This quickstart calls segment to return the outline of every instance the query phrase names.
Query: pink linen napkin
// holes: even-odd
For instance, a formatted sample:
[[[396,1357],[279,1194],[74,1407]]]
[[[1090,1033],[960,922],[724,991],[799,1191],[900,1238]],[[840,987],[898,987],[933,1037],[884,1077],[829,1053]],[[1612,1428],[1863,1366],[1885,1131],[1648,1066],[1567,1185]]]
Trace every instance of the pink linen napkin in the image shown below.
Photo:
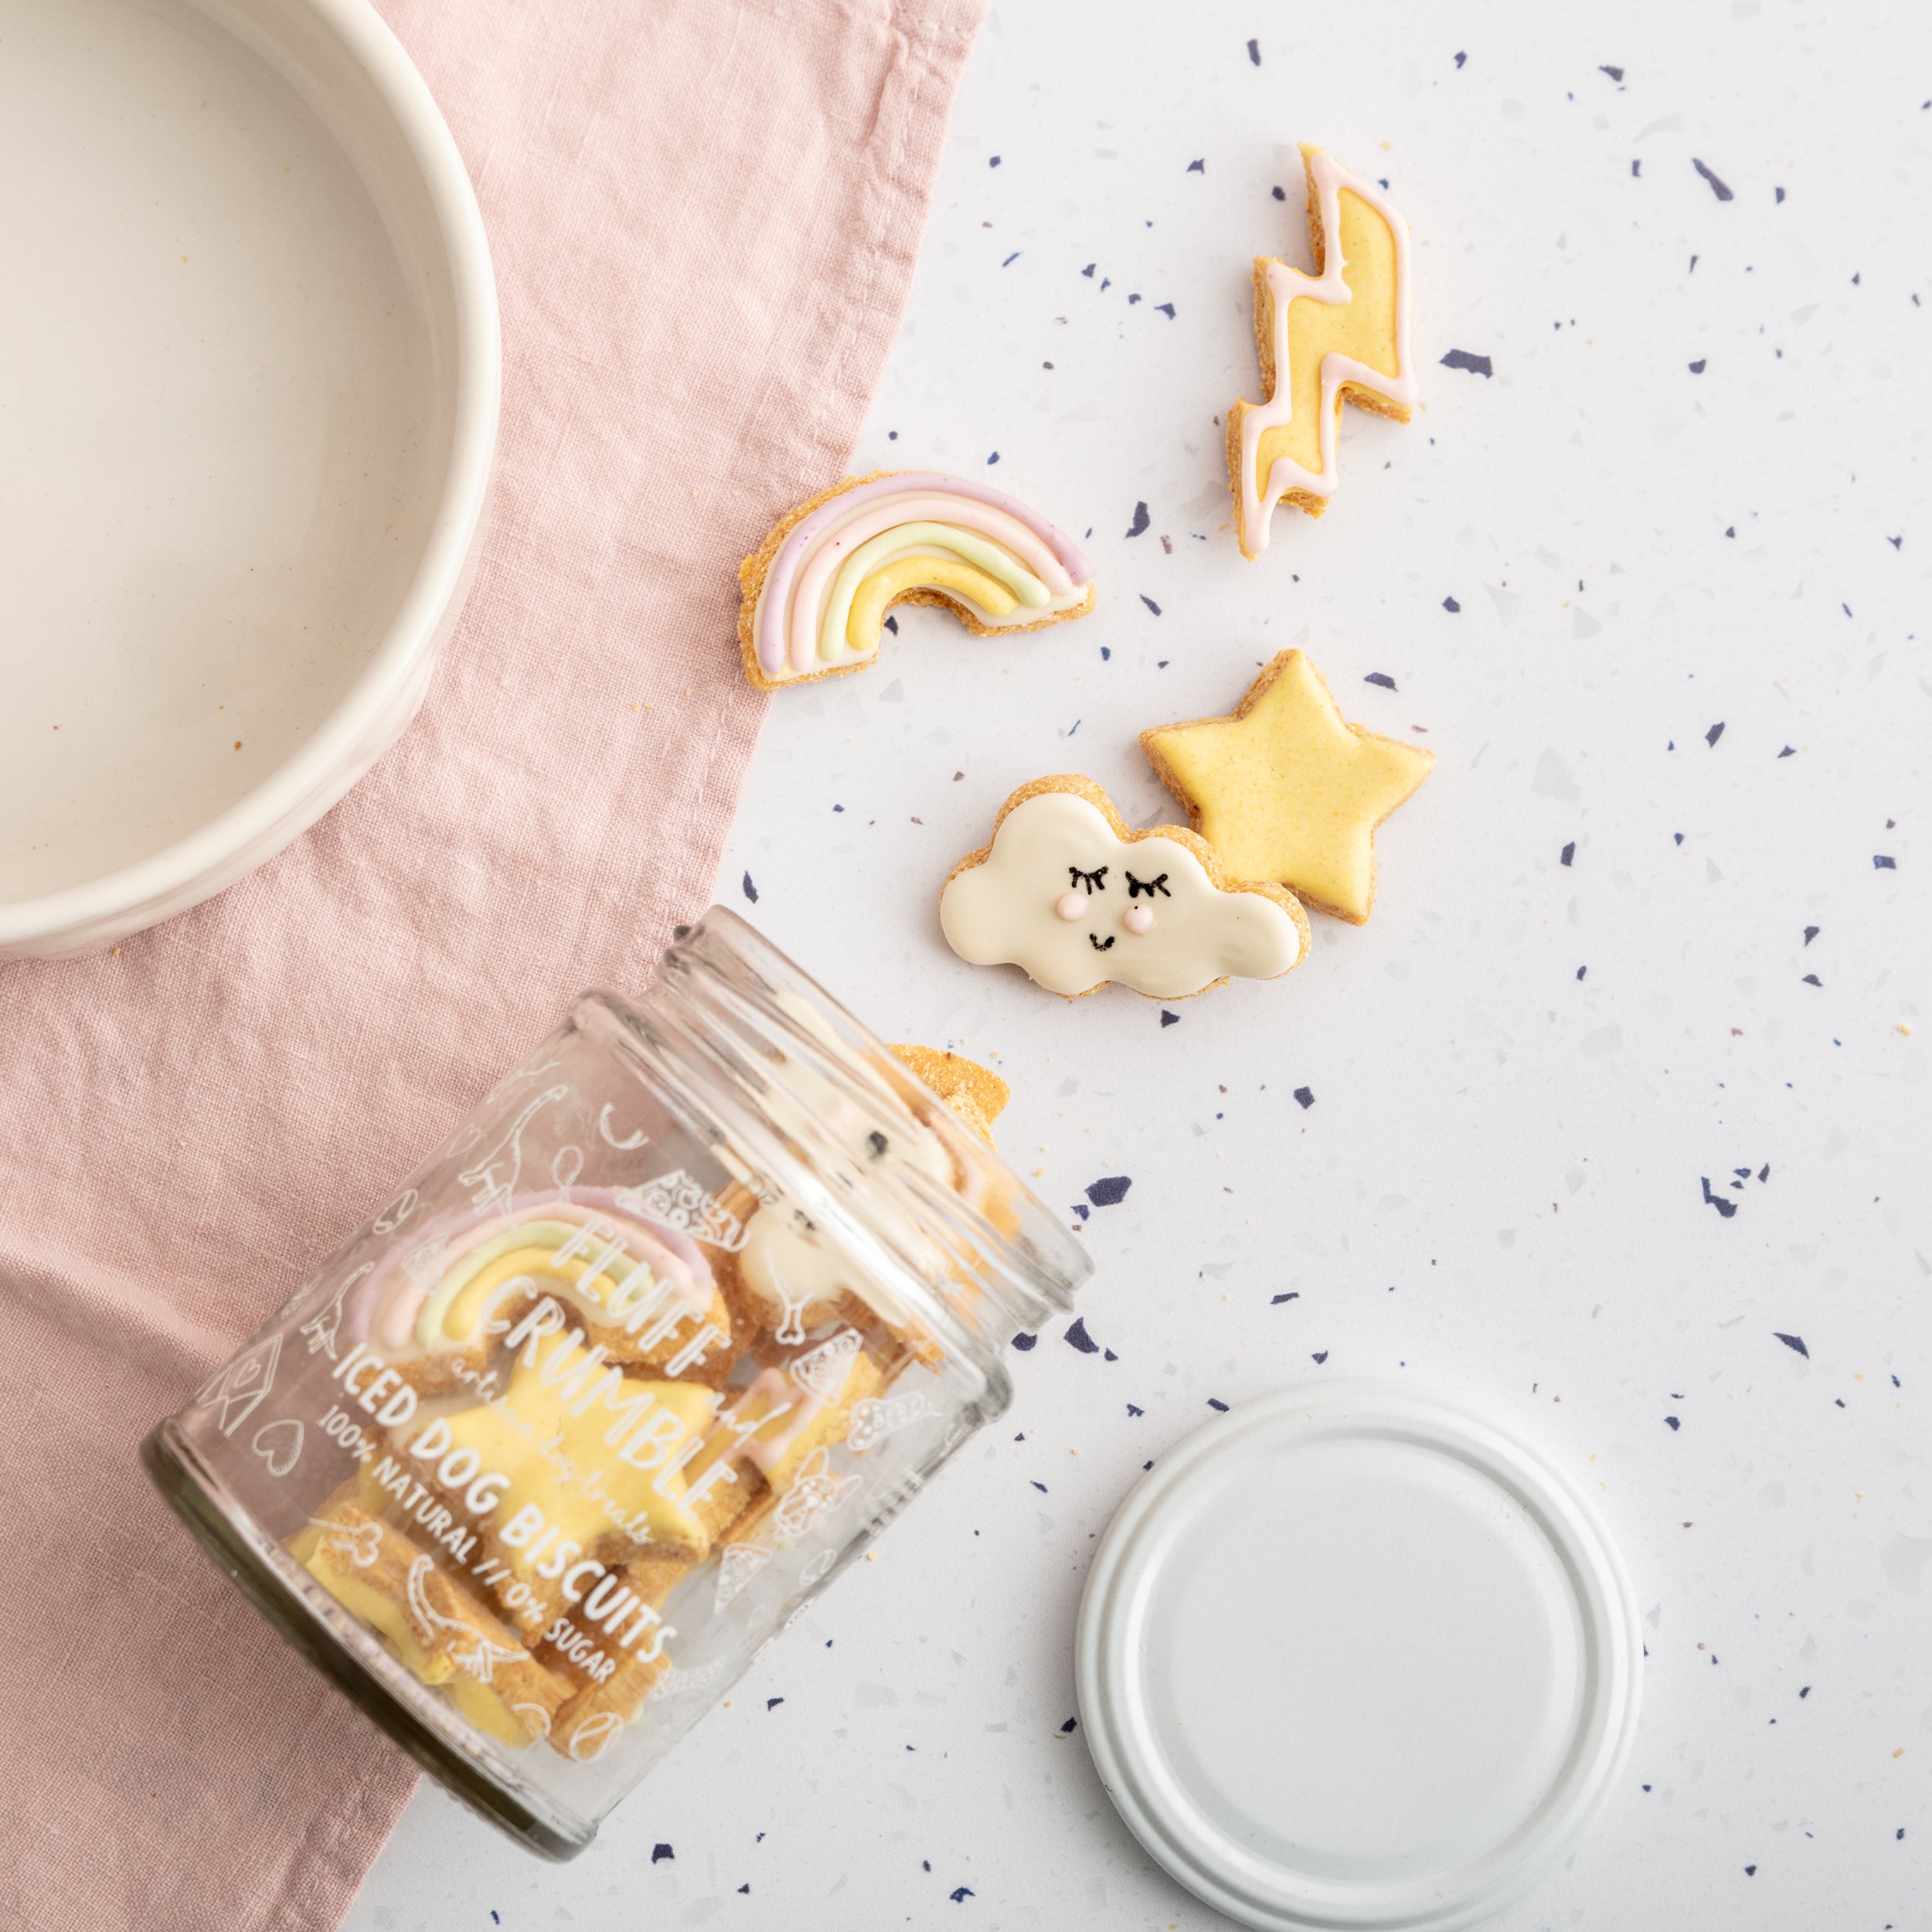
[[[905,301],[951,95],[982,0],[385,0],[385,11],[440,99],[476,182],[502,286],[506,367],[504,426],[492,532],[472,600],[417,723],[358,790],[280,859],[201,909],[91,961],[0,965],[0,1634],[9,1681],[0,1717],[12,1785],[0,1880],[0,1927],[46,1932],[332,1928],[409,1794],[413,1768],[274,1638],[173,1522],[136,1466],[138,1441],[273,1310],[585,985],[644,986],[672,924],[704,906],[764,702],[743,682],[735,637],[736,564],[786,506],[840,474]]]

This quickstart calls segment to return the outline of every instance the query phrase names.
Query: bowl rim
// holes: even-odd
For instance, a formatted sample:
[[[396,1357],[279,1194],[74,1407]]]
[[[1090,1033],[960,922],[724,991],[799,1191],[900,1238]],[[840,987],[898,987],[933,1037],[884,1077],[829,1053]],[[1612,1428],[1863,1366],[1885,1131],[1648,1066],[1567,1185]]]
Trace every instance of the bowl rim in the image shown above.
[[[360,778],[354,762],[440,647],[440,627],[464,590],[487,498],[499,427],[502,379],[501,321],[488,241],[471,182],[453,136],[424,80],[370,0],[299,0],[363,70],[402,138],[426,189],[450,278],[454,316],[455,379],[451,446],[434,516],[413,577],[383,635],[352,683],[308,740],[253,788],[202,825],[144,858],[81,883],[0,904],[0,952],[58,949],[62,938],[100,928],[100,944],[131,934],[214,894],[292,842],[349,788],[338,781],[345,770]]]

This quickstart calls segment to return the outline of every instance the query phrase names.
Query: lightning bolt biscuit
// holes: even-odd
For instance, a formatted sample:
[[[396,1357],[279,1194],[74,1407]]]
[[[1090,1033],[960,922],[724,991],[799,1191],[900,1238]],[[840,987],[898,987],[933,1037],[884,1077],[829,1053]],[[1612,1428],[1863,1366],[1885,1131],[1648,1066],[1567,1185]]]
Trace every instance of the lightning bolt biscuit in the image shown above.
[[[1410,243],[1407,224],[1383,196],[1319,149],[1303,146],[1311,240],[1317,274],[1311,277],[1270,257],[1254,259],[1255,332],[1268,402],[1258,406],[1237,400],[1227,414],[1226,444],[1238,541],[1243,556],[1255,560],[1267,546],[1274,506],[1284,500],[1313,516],[1322,514],[1338,483],[1337,422],[1343,401],[1406,422],[1418,398],[1410,348]]]

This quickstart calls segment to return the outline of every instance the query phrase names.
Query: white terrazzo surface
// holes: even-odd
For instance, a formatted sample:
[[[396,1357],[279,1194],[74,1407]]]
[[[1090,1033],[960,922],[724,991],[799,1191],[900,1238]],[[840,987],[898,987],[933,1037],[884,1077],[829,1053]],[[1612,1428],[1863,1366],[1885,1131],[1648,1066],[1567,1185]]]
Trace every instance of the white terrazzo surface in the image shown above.
[[[981,473],[1093,540],[1101,607],[1080,626],[1006,641],[968,639],[937,613],[905,611],[877,668],[774,701],[719,896],[751,916],[879,1029],[994,1059],[1016,1087],[1002,1145],[1056,1202],[1118,1174],[1133,1187],[1085,1226],[1100,1267],[1081,1312],[1113,1363],[1047,1335],[1015,1364],[1016,1403],[566,1869],[542,1866],[425,1787],[346,1921],[352,1930],[657,1927],[1193,1928],[1225,1924],[1149,1865],[1102,1794],[1070,1715],[1071,1626],[1091,1542],[1136,1473],[1221,1402],[1337,1372],[1426,1378],[1533,1434],[1594,1491],[1634,1574],[1650,1651],[1642,1729],[1621,1789],[1572,1861],[1495,1923],[1508,1928],[1900,1928],[1932,1925],[1932,1226],[1928,1226],[1927,772],[1932,13],[1913,5],[1733,5],[1453,9],[1068,3],[1001,7],[971,61],[909,320],[857,461]],[[1366,929],[1317,918],[1314,957],[1286,983],[1236,985],[1172,1010],[1118,991],[1070,1006],[944,950],[935,896],[1012,786],[1048,770],[1084,770],[1143,821],[1165,801],[1134,743],[1143,726],[1230,709],[1262,660],[1301,642],[1355,719],[1434,747],[1436,774],[1382,833],[1379,900]],[[1319,525],[1284,513],[1260,565],[1233,550],[1217,418],[1258,385],[1247,315],[1250,256],[1304,257],[1297,141],[1387,180],[1417,240],[1417,347],[1427,409],[1409,428],[1351,413],[1335,507]],[[1493,359],[1490,379],[1440,366],[1451,349]]]

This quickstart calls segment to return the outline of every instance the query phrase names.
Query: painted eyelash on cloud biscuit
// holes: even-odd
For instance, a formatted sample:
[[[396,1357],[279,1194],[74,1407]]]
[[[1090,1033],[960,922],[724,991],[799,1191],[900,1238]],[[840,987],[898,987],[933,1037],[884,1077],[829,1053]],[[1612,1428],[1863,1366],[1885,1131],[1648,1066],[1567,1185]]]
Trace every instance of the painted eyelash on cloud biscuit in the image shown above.
[[[1173,826],[1131,832],[1102,788],[1083,776],[1063,775],[1041,778],[1015,791],[1002,808],[990,844],[964,859],[950,876],[940,897],[940,924],[951,949],[972,964],[1017,964],[1043,988],[1073,998],[1115,981],[1151,998],[1186,998],[1234,977],[1276,978],[1302,963],[1308,947],[1308,919],[1294,896],[1274,884],[1247,885],[1226,876],[1212,847],[1194,833]],[[1063,879],[1106,877],[1096,893],[1063,889]],[[1141,887],[1132,896],[1114,884],[1128,876]]]
[[[944,605],[975,634],[1039,628],[1083,615],[1094,607],[1093,571],[1081,548],[1037,512],[988,485],[934,472],[879,472],[842,482],[790,512],[740,569],[740,642],[747,678],[765,690],[859,668],[876,660],[886,611],[900,602]]]

